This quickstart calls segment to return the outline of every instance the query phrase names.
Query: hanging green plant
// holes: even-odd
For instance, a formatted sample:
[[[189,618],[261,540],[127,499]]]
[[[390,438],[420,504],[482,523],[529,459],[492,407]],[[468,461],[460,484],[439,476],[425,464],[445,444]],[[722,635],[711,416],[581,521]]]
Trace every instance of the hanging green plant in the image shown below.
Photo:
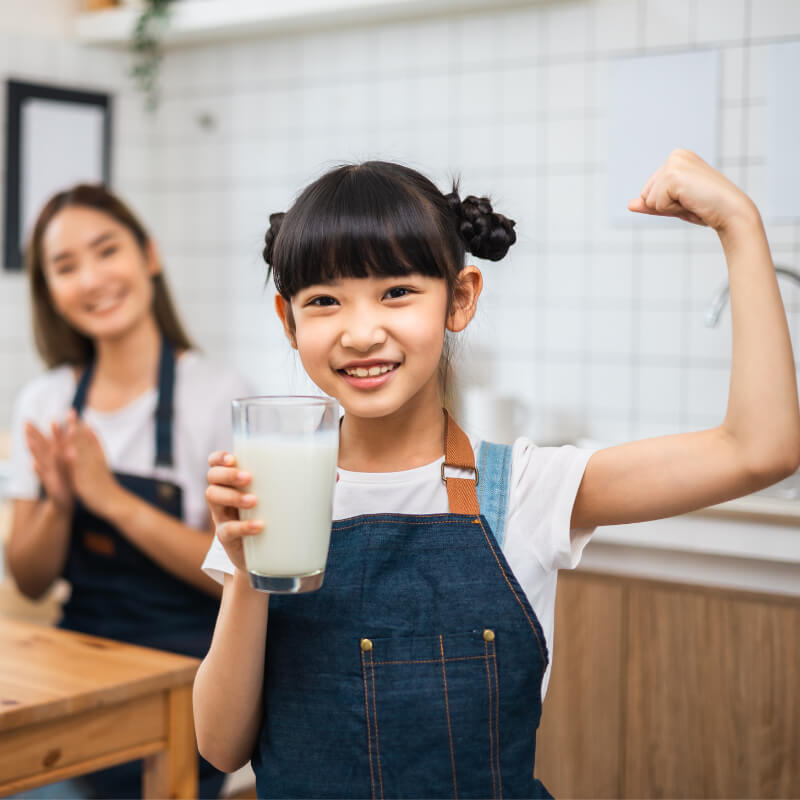
[[[162,41],[169,23],[172,0],[144,0],[133,30],[131,44],[133,63],[130,73],[137,87],[144,95],[145,110],[153,111],[157,108],[159,100],[158,81],[158,74],[163,55]]]

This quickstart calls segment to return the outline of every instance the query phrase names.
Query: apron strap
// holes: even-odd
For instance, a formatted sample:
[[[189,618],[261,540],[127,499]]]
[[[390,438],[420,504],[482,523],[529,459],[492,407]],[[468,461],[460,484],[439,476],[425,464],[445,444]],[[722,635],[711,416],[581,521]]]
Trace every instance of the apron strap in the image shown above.
[[[173,466],[172,437],[173,404],[175,372],[175,355],[171,344],[164,335],[162,342],[159,370],[158,401],[156,412],[156,466]]]
[[[480,477],[475,465],[473,449],[467,436],[445,410],[445,458],[441,470],[442,481],[446,484],[450,513],[476,516],[480,514],[476,488],[480,481]],[[448,467],[472,471],[475,475],[471,478],[450,477],[444,473]]]
[[[173,466],[172,437],[173,400],[174,395],[175,361],[174,350],[166,337],[162,337],[158,379],[158,399],[156,413],[156,431],[155,436],[156,466]],[[80,417],[85,406],[94,371],[95,364],[92,360],[87,366],[78,383],[72,402],[72,406]]]
[[[481,441],[478,453],[478,467],[481,480],[479,484],[479,503],[481,512],[486,519],[500,548],[503,547],[506,512],[510,478],[512,447],[508,445],[498,444]]]
[[[85,405],[94,370],[94,361],[90,361],[84,370],[79,380],[72,402],[72,408],[74,408],[79,417],[82,413],[83,409]]]

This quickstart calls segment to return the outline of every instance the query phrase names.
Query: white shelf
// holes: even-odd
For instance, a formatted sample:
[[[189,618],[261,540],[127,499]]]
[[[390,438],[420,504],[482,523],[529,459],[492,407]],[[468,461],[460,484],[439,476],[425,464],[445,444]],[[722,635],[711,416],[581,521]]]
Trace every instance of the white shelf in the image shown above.
[[[201,42],[306,29],[368,23],[396,19],[433,16],[449,13],[525,5],[530,5],[541,0],[505,0],[498,2],[483,0],[183,0],[175,3],[165,41],[165,45]],[[75,29],[77,39],[84,44],[100,46],[124,46],[128,44],[138,13],[134,6],[78,14]]]

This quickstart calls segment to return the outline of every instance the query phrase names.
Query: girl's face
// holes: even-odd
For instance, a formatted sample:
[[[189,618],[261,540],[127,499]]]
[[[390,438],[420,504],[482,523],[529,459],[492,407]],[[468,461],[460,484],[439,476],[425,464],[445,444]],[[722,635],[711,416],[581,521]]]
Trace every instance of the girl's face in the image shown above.
[[[159,270],[157,258],[151,246],[146,253],[140,247],[132,231],[109,215],[99,210],[81,206],[70,206],[59,211],[48,224],[43,236],[44,275],[54,306],[70,325],[92,339],[115,338],[125,334],[151,313],[153,295],[152,278]]]
[[[323,392],[337,398],[345,410],[352,415],[367,418],[385,417],[417,402],[439,402],[438,370],[444,342],[445,328],[461,330],[471,318],[480,288],[480,272],[468,266],[464,271],[476,279],[466,309],[462,301],[449,315],[447,286],[444,280],[416,274],[402,277],[341,278],[330,283],[313,285],[302,290],[290,300],[293,321],[288,319],[286,302],[279,296],[276,300],[278,312],[309,376]]]

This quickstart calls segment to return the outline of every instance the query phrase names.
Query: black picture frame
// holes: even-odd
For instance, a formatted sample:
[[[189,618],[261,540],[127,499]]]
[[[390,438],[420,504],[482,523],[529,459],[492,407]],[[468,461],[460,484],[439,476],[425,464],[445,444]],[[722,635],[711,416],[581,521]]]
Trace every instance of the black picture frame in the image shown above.
[[[35,132],[26,129],[24,112],[26,104],[33,100],[63,104],[75,104],[76,108],[96,108],[102,113],[102,125],[101,144],[102,183],[108,186],[111,180],[111,122],[112,100],[110,94],[9,79],[6,86],[7,107],[6,120],[6,155],[5,160],[6,174],[3,239],[3,265],[6,270],[21,270],[23,265],[23,252],[25,241],[23,202],[25,191],[23,169],[23,150]],[[64,187],[54,185],[53,192]],[[87,176],[79,179],[91,179]]]

